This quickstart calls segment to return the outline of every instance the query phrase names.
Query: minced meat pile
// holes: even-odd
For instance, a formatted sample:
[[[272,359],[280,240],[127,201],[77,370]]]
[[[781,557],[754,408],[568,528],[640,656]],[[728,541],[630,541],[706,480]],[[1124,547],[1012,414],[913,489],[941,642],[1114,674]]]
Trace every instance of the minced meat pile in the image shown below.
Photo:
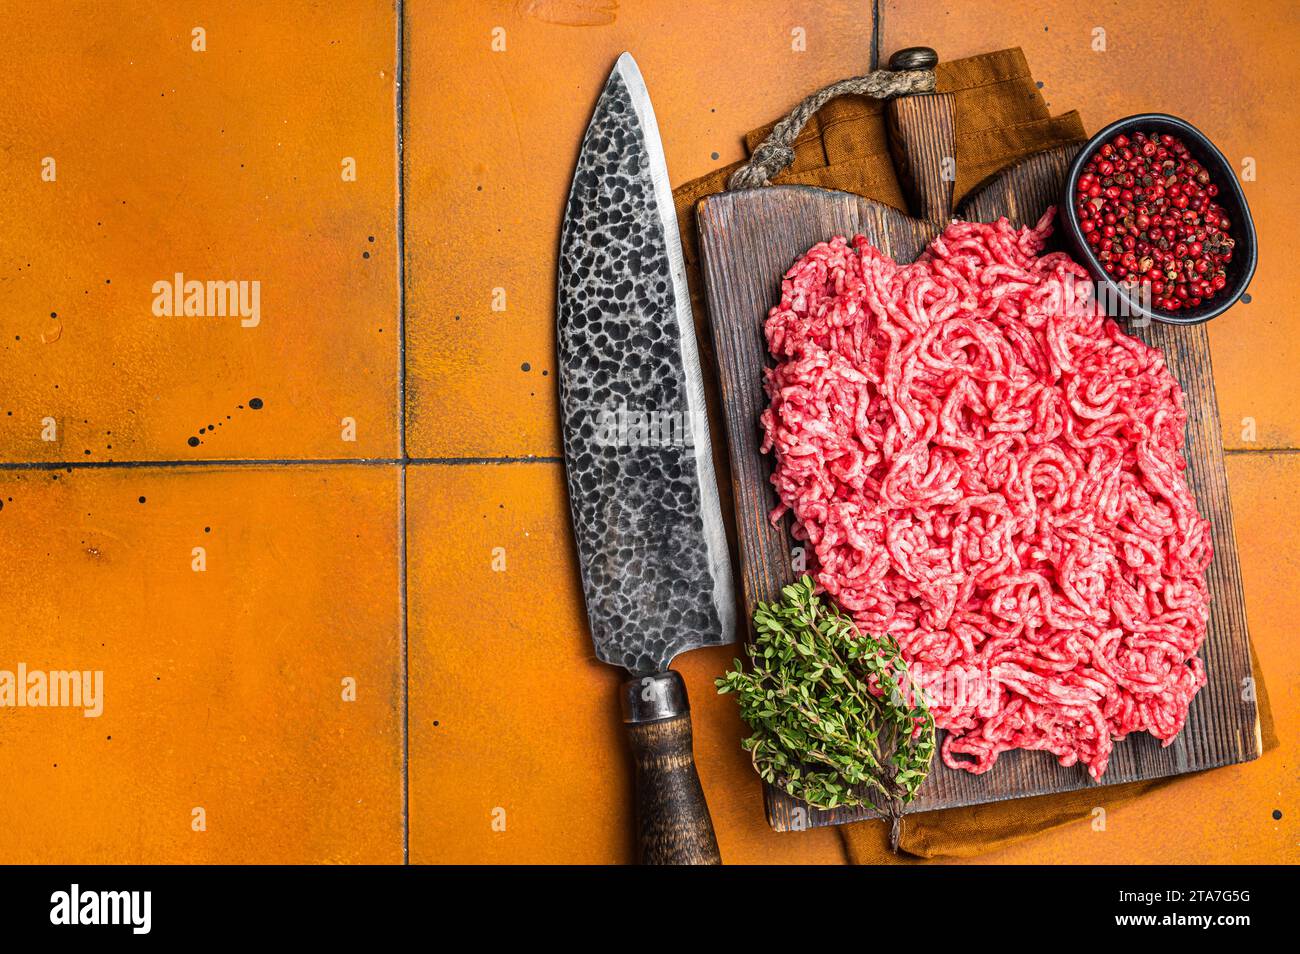
[[[1066,766],[1082,762],[1094,778],[1103,776],[1114,741],[1143,730],[1168,743],[1178,734],[1206,674],[1197,652],[1206,634],[1211,536],[1183,477],[1184,397],[1160,352],[1127,335],[1098,309],[1085,271],[1062,253],[1040,254],[1050,229],[1051,212],[1035,227],[956,222],[914,264],[898,265],[860,236],[817,244],[790,268],[765,328],[776,366],[767,373],[764,450],[775,452],[773,481],[781,502],[772,519],[792,511],[796,538],[805,541],[816,580],[865,630],[893,636],[946,736],[941,752],[946,764],[981,774],[993,766],[1000,752],[1018,748],[1050,751]]]

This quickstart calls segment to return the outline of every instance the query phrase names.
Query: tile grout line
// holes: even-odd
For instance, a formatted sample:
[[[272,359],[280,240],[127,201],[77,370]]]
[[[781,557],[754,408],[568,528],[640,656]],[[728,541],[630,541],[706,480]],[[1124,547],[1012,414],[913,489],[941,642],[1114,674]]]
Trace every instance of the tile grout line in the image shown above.
[[[399,543],[398,566],[399,575],[400,631],[399,651],[402,674],[401,714],[402,768],[401,774],[402,790],[401,802],[402,812],[402,863],[410,865],[410,765],[409,642],[407,524],[407,471],[405,465],[398,468],[399,478]]]
[[[8,471],[57,471],[137,469],[204,469],[278,467],[369,466],[450,466],[532,464],[563,464],[563,457],[556,455],[511,455],[477,456],[464,456],[343,458],[240,458],[191,460],[169,459],[92,461],[0,461],[0,473]],[[1300,454],[1300,447],[1285,446],[1252,448],[1223,448],[1224,456],[1282,456]]]
[[[497,456],[402,457],[351,458],[242,458],[191,460],[169,459],[141,460],[79,461],[0,461],[0,471],[71,471],[82,470],[204,468],[314,466],[381,466],[434,465],[453,466],[475,464],[562,463],[562,457],[542,455],[503,455]]]
[[[399,331],[399,360],[397,378],[397,387],[399,404],[398,433],[400,450],[403,460],[408,458],[406,428],[406,285],[405,252],[405,168],[404,139],[405,61],[404,0],[397,0],[396,49],[395,131],[397,188],[396,201],[396,224],[397,312]]]
[[[880,29],[881,19],[880,0],[872,0],[870,7],[872,26],[872,40],[869,65],[870,71],[875,71],[879,69],[881,45],[881,38]]]
[[[406,381],[406,280],[405,257],[405,173],[404,128],[406,84],[405,67],[405,0],[396,0],[395,130],[397,177],[396,212],[397,303],[399,328],[398,409],[398,429],[401,460],[399,467],[399,595],[401,617],[399,650],[402,675],[401,714],[402,768],[401,774],[402,863],[410,865],[410,685],[409,652],[407,496],[407,466],[409,462],[406,431],[407,394]]]

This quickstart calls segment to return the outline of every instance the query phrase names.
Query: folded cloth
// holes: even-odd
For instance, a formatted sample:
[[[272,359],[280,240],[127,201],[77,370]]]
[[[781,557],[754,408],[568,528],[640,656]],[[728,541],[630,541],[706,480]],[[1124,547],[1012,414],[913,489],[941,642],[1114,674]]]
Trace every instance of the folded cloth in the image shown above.
[[[956,167],[954,205],[988,177],[1027,156],[1064,144],[1088,139],[1077,111],[1051,116],[1021,49],[1015,48],[940,64],[935,69],[937,91],[955,93]],[[904,816],[898,850],[917,858],[970,857],[1090,816],[1098,806],[1108,809],[1160,786],[1177,783],[1174,777]],[[883,101],[849,94],[823,105],[794,141],[794,163],[772,183],[811,185],[855,193],[908,211],[889,153]],[[705,375],[713,375],[714,361],[710,337],[704,329],[706,307],[700,269],[695,207],[700,198],[722,191],[739,162],[677,187],[674,194]],[[874,820],[840,827],[850,862],[869,865],[893,860],[886,823]],[[729,467],[716,408],[710,407],[724,513],[731,516]],[[1264,750],[1278,745],[1259,665],[1251,648]],[[752,152],[770,133],[775,122],[745,136],[747,151]],[[734,545],[734,525],[728,527]]]

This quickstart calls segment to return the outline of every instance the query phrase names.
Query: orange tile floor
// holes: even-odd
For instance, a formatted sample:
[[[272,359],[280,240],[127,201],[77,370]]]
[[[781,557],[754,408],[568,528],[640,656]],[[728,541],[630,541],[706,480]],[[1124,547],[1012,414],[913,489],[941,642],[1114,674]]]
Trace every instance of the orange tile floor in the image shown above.
[[[1294,513],[1300,505],[1300,404],[1292,396],[1300,346],[1296,259],[1285,255],[1300,121],[1286,104],[1300,77],[1290,50],[1300,26],[1291,4],[1188,4],[1172,19],[1166,5],[1142,1],[1103,10],[1052,0],[998,12],[981,3],[596,0],[340,0],[326,5],[194,2],[87,5],[14,0],[0,44],[0,429],[0,668],[103,670],[103,715],[64,709],[0,708],[0,862],[619,862],[631,859],[629,774],[616,714],[617,673],[595,662],[585,633],[559,455],[553,336],[555,247],[575,149],[597,91],[618,51],[634,51],[653,95],[674,183],[741,157],[741,133],[779,115],[805,91],[868,68],[873,51],[927,43],[949,58],[1020,44],[1055,113],[1077,107],[1089,128],[1145,108],[1187,116],[1258,177],[1245,183],[1264,249],[1250,301],[1214,323],[1211,335],[1249,617],[1283,745],[1255,762],[1187,779],[1112,812],[1104,833],[1083,822],[984,856],[988,862],[1295,862],[1299,651],[1289,631],[1300,610]],[[770,833],[732,704],[709,691],[731,649],[694,652],[679,662],[693,696],[697,761],[728,862],[843,863],[835,832]],[[258,282],[258,307],[244,314],[159,316],[154,285],[183,279]],[[397,163],[399,18],[403,40],[402,170]]]

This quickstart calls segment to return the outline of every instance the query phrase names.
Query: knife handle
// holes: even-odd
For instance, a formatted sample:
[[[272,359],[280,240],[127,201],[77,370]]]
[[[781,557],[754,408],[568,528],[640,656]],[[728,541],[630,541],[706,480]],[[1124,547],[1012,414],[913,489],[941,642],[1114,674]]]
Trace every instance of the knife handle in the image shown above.
[[[669,670],[650,676],[633,677],[622,686],[623,713],[635,766],[638,862],[649,865],[718,865],[721,859],[713,825],[695,765],[689,703],[683,679],[676,672]]]

